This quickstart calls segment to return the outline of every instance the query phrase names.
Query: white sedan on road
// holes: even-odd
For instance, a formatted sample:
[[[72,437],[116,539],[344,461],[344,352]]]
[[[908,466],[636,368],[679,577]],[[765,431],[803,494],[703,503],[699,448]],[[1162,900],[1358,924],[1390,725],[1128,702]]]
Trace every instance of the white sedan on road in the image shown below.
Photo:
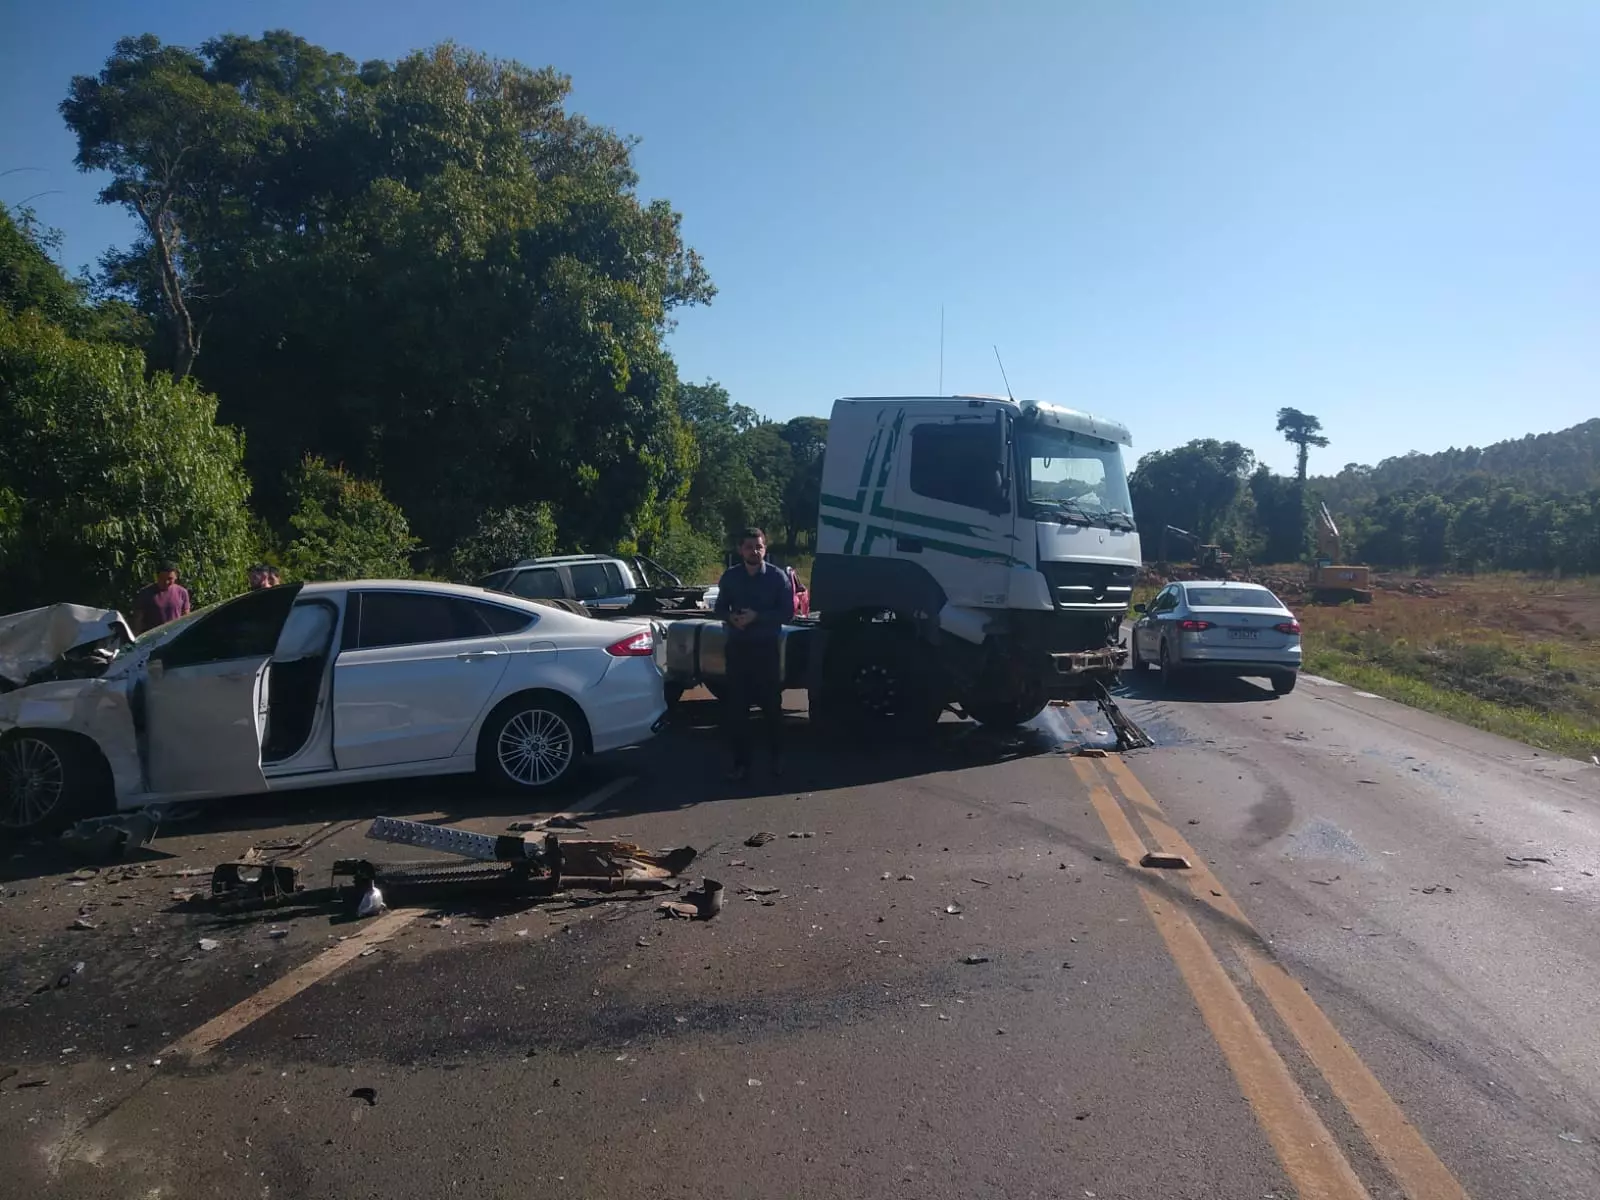
[[[645,741],[664,720],[663,637],[650,621],[602,621],[477,588],[412,581],[364,581],[281,586],[242,595],[151,631],[123,651],[100,678],[42,683],[0,696],[0,829],[47,828],[101,810],[400,777],[478,772],[491,782],[521,789],[542,789],[564,778],[581,756]]]
[[[1160,669],[1164,683],[1170,685],[1179,673],[1203,672],[1240,677],[1252,676],[1267,677],[1278,696],[1293,691],[1302,663],[1301,627],[1296,617],[1273,592],[1260,585],[1230,581],[1185,581],[1168,584],[1149,605],[1134,605],[1137,618],[1131,627],[1129,669],[1140,674],[1153,664]]]

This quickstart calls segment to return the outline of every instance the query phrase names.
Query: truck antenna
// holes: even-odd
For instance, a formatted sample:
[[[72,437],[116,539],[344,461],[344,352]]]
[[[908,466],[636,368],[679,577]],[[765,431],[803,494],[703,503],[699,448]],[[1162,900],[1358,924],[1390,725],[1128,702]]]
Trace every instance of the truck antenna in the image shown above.
[[[936,395],[943,396],[943,381],[945,329],[945,307],[941,303],[940,316],[939,368],[939,383]]]
[[[996,344],[993,347],[1002,375],[1003,380],[1007,389],[1008,398],[1014,403],[1014,399],[998,349]]]

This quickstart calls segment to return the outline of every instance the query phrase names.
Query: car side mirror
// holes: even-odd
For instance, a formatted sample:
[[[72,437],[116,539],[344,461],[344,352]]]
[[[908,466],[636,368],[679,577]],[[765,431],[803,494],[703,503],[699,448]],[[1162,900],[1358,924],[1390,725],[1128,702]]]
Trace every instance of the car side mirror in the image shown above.
[[[1133,612],[1137,614],[1146,614],[1148,611],[1147,605],[1141,603],[1133,604]]]

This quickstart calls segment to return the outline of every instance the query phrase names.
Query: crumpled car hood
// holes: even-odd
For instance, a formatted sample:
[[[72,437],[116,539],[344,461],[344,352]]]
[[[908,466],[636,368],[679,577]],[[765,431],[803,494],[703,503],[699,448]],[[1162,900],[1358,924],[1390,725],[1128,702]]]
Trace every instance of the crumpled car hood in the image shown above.
[[[15,687],[22,687],[32,673],[50,665],[69,651],[115,636],[128,643],[134,638],[121,613],[73,604],[61,603],[0,617],[0,677]]]

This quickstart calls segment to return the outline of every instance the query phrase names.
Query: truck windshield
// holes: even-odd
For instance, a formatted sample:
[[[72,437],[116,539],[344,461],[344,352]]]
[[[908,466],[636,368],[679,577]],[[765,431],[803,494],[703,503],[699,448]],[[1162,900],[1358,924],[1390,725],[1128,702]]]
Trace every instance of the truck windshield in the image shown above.
[[[1030,503],[1115,528],[1132,528],[1131,504],[1119,448],[1115,443],[1058,429],[1036,428],[1022,432],[1018,442],[1024,496]]]

